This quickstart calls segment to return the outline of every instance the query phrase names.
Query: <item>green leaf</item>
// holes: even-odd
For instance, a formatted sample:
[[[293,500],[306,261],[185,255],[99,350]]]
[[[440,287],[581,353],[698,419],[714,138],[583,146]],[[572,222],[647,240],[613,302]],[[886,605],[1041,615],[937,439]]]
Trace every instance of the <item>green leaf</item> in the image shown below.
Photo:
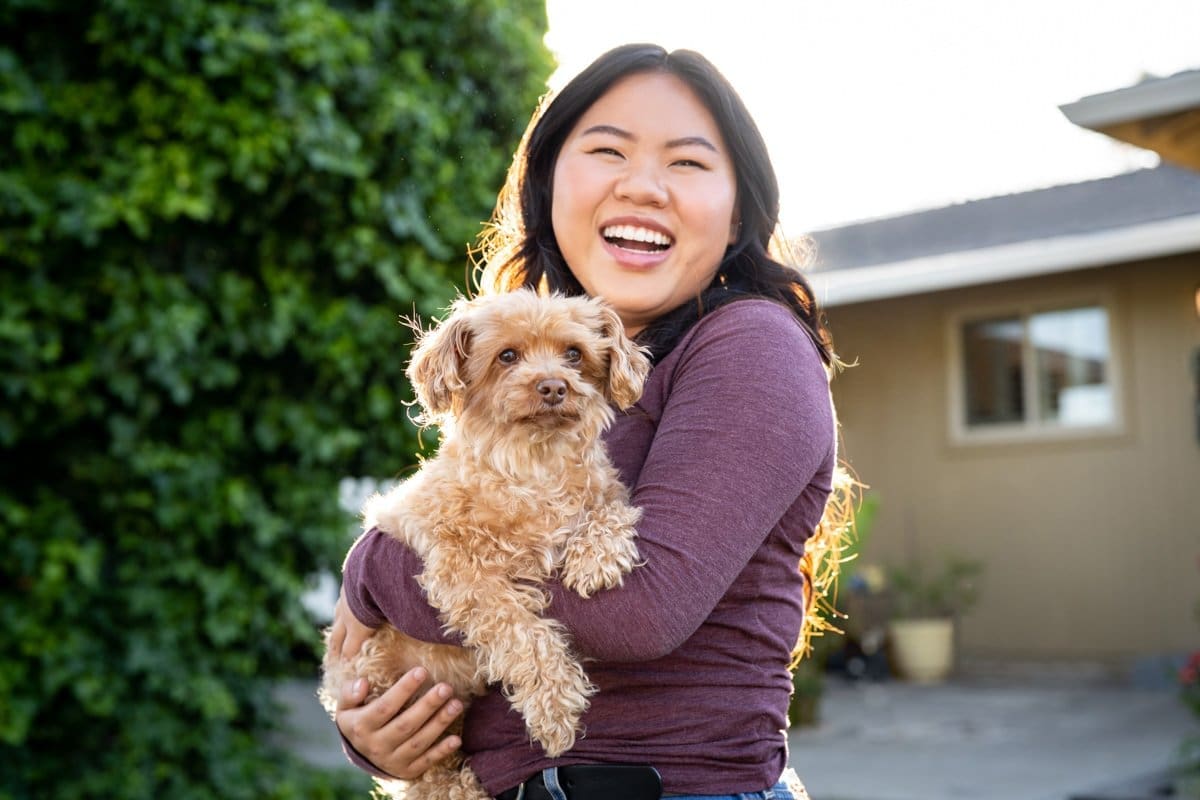
[[[314,673],[319,632],[298,599],[312,575],[340,568],[351,520],[337,504],[337,485],[344,476],[394,476],[416,461],[419,433],[405,416],[408,333],[398,315],[439,313],[467,275],[466,249],[490,213],[505,167],[552,66],[544,46],[545,10],[540,0],[356,3],[327,0],[176,0],[172,2],[24,0],[1,7],[0,60],[0,378],[0,692],[0,798],[331,798],[366,795],[369,780],[307,768],[279,750],[269,686],[286,677]]]

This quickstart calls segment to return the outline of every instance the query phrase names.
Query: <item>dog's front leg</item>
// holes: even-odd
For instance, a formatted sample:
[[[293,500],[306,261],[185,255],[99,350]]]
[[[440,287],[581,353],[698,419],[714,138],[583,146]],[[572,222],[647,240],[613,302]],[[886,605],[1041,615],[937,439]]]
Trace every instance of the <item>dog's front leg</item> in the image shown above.
[[[557,757],[572,747],[580,727],[580,720],[589,705],[588,699],[596,690],[570,651],[565,633],[557,622],[539,617],[513,620],[515,624],[487,632],[479,649],[489,679],[501,682],[505,696],[524,719],[529,733],[551,757]]]
[[[599,504],[586,510],[583,522],[569,537],[563,548],[561,574],[563,585],[586,598],[603,588],[614,588],[621,585],[623,579],[640,561],[635,541],[636,535],[635,527],[641,516],[641,510],[620,501]]]
[[[457,576],[440,574],[426,579],[431,602],[441,609],[448,625],[464,634],[464,644],[476,650],[477,662],[487,681],[501,683],[506,697],[524,719],[531,735],[551,757],[558,756],[573,746],[580,719],[595,689],[570,651],[562,625],[538,615],[545,596],[534,587],[512,583],[503,577],[477,579],[467,585],[445,583]]]

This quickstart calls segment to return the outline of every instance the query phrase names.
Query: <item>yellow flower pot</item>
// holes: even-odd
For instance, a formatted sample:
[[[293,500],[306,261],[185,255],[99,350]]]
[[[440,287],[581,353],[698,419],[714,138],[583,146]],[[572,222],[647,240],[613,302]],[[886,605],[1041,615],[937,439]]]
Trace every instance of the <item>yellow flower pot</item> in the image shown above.
[[[954,664],[954,624],[952,619],[946,618],[892,620],[888,625],[891,650],[896,670],[903,679],[918,683],[936,683],[944,680],[951,674]]]

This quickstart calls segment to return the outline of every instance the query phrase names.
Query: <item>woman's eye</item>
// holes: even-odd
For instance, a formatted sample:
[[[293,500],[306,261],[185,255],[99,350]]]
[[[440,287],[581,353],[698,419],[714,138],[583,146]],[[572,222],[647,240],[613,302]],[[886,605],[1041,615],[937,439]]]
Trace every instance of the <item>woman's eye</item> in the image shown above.
[[[579,348],[575,347],[568,347],[566,350],[564,355],[568,363],[575,364],[580,363],[582,356],[582,354]]]
[[[608,147],[597,147],[588,152],[594,154],[598,154],[615,156],[620,157],[621,153],[616,149]]]
[[[681,166],[698,168],[703,169],[707,169],[703,163],[689,159],[682,159],[674,162],[675,165]]]
[[[515,363],[518,360],[519,356],[516,350],[510,348],[504,350],[499,353],[498,358],[499,362],[506,365]]]

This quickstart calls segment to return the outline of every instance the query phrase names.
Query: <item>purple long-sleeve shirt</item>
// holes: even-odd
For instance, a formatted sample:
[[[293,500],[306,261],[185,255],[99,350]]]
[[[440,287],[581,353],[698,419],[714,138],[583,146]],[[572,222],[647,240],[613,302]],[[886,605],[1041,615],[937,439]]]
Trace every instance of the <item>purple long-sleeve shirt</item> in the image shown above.
[[[586,730],[572,750],[553,761],[531,742],[522,721],[496,689],[472,702],[466,718],[463,749],[486,789],[495,795],[548,766],[578,763],[640,763],[657,767],[667,793],[712,794],[756,791],[773,785],[786,765],[786,713],[791,686],[787,665],[803,619],[803,580],[796,569],[805,543],[822,515],[836,461],[835,427],[826,374],[815,346],[788,309],[768,301],[752,299],[730,303],[702,318],[652,371],[639,404],[619,417],[605,438],[608,451],[642,513],[638,545],[645,564],[626,577],[624,586],[584,600],[555,584],[548,614],[566,624],[591,680],[600,688],[582,720]],[[374,627],[386,620],[418,639],[451,642],[413,577],[421,571],[420,561],[398,541],[376,531],[361,536],[343,567],[348,607],[364,623]]]

